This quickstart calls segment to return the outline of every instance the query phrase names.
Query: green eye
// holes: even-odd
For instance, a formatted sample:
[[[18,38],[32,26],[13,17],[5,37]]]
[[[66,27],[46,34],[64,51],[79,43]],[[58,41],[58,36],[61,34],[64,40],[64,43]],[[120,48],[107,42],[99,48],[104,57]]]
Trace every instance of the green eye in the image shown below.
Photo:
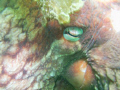
[[[83,30],[81,28],[77,27],[69,27],[65,29],[63,33],[64,38],[67,40],[71,41],[75,42],[73,41],[78,41],[79,40],[81,35],[83,34]]]

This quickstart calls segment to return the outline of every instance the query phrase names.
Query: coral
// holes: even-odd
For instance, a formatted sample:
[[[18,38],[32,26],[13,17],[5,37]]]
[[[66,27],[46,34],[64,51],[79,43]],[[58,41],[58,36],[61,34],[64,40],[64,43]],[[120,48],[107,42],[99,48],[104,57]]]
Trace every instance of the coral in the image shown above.
[[[79,9],[83,7],[84,3],[84,1],[82,0],[41,0],[43,1],[39,0],[34,0],[37,1],[40,5],[41,9],[43,16],[44,14],[43,20],[44,24],[42,25],[46,25],[47,21],[47,18],[53,19],[51,18],[57,19],[60,24],[63,24],[71,22],[70,21],[70,14],[74,12],[79,10]]]

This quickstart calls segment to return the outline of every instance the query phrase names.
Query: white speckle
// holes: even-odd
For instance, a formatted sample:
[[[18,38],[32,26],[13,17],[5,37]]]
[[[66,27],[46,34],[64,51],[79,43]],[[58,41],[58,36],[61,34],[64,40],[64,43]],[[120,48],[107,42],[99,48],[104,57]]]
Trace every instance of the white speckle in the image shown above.
[[[40,74],[37,78],[37,82],[39,82],[42,77]]]
[[[80,71],[85,72],[86,72],[87,66],[85,68],[84,64],[85,66],[85,62],[81,65],[80,70]]]
[[[40,89],[39,84],[40,83],[35,83],[33,87],[34,90]]]
[[[15,79],[21,79],[22,75],[23,77],[23,72],[18,73],[15,77]]]
[[[24,41],[26,37],[26,33],[21,33],[20,35],[19,33],[18,40],[20,41]]]
[[[45,75],[46,71],[45,69],[42,69],[41,72],[42,75]]]
[[[39,87],[39,88],[43,88],[44,87],[44,83],[41,81],[40,80]]]
[[[55,76],[55,71],[52,71],[50,74],[51,77]]]

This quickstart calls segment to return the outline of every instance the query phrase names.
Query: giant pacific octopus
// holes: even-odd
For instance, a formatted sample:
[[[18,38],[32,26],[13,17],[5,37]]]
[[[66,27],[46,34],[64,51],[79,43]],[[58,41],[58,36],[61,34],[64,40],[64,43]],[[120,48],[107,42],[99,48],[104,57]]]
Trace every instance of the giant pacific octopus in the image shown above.
[[[53,16],[49,16],[50,9],[47,6],[51,0],[48,0],[48,3],[46,5],[42,2],[47,2],[47,0],[42,0],[39,3],[39,0],[0,0],[0,90],[91,90],[120,90],[120,55],[119,57],[120,51],[120,25],[117,23],[120,23],[120,0],[77,0],[83,2],[81,6],[76,10],[72,12],[68,13],[68,16],[63,15],[56,18],[53,13]],[[77,33],[71,31],[64,32],[66,28],[76,27],[71,29],[81,28],[79,29],[84,31],[78,36],[73,36]],[[64,37],[64,33],[76,38],[78,37],[79,39],[72,41],[68,40]],[[63,1],[63,5],[65,4],[65,0],[60,0]],[[44,11],[43,8],[47,8],[45,13]],[[55,7],[52,7],[57,9],[58,11],[59,9]],[[75,5],[79,5],[78,3]],[[61,7],[66,9],[65,7]]]

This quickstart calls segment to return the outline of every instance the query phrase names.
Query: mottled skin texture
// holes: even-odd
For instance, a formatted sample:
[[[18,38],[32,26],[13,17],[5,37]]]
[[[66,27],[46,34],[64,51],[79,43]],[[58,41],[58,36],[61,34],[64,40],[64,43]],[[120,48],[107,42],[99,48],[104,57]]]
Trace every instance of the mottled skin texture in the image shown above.
[[[9,0],[11,1],[4,0],[1,6],[0,13],[0,90],[34,90],[38,89],[43,90],[58,90],[72,90],[74,89],[68,82],[61,78],[58,78],[62,73],[66,66],[73,61],[83,58],[82,55],[85,51],[86,59],[93,69],[95,76],[95,85],[92,85],[99,90],[116,90],[120,89],[120,77],[119,79],[120,72],[119,67],[120,69],[120,56],[119,58],[120,50],[119,51],[120,38],[119,40],[120,35],[115,33],[114,29],[111,24],[109,16],[111,11],[111,7],[118,6],[116,8],[120,10],[119,6],[119,2],[109,2],[105,4],[101,3],[96,0],[86,0],[85,4],[82,9],[78,11],[71,15],[71,22],[68,24],[60,25],[57,20],[52,20],[48,19],[48,23],[47,23],[46,27],[42,27],[41,22],[41,18],[42,14],[41,14],[39,6],[35,1],[29,0]],[[62,34],[64,29],[70,26],[75,26],[83,28],[85,32],[79,41],[73,43],[68,41],[64,39]],[[91,41],[91,37],[95,42],[94,46]]]

